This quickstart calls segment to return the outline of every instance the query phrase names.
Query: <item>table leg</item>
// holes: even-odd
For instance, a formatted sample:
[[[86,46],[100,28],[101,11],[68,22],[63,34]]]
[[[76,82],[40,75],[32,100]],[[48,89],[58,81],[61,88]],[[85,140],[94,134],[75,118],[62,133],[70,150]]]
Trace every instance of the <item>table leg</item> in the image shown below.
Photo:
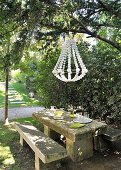
[[[74,142],[67,138],[66,139],[66,147],[68,154],[74,162],[78,162],[84,159],[91,158],[89,157],[93,156],[93,137],[89,137],[91,138],[84,138]]]
[[[53,139],[57,139],[60,138],[60,134],[49,128],[48,126],[44,125],[44,134],[45,134],[51,138]]]
[[[108,145],[106,141],[100,136],[95,136],[94,139],[94,149],[101,152],[105,151],[108,147],[107,145]]]

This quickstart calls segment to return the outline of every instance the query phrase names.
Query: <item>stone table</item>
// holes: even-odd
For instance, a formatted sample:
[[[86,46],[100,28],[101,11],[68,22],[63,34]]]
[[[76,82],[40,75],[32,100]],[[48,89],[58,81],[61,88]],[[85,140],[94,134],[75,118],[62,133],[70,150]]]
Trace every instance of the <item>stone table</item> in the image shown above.
[[[32,115],[33,119],[34,118],[38,121],[42,123],[44,126],[44,133],[50,137],[50,138],[54,139],[60,134],[66,137],[66,147],[68,154],[74,162],[78,162],[84,159],[86,159],[92,156],[93,156],[93,150],[94,146],[93,145],[95,137],[96,136],[100,135],[106,132],[107,128],[107,125],[104,123],[93,120],[93,121],[87,124],[83,127],[76,129],[74,129],[70,128],[70,125],[74,123],[73,120],[73,118],[71,118],[67,115],[69,114],[65,112],[65,116],[63,120],[56,120],[45,111],[42,111],[34,113]]]

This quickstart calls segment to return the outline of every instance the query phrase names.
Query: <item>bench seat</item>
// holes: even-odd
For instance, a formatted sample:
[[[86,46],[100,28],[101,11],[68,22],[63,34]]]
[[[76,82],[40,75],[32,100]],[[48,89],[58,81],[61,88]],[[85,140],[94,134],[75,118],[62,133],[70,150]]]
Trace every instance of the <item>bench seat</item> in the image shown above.
[[[121,139],[121,130],[112,128],[109,127],[106,133],[102,135],[103,138],[112,142],[117,141]]]
[[[41,159],[43,163],[49,163],[63,158],[67,157],[67,152],[65,148],[47,136],[42,132],[40,131],[35,127],[27,123],[15,123],[15,129],[19,132],[20,136],[20,142],[22,146],[23,144],[23,138],[26,142],[32,149],[35,153],[35,169],[39,170],[39,159]]]

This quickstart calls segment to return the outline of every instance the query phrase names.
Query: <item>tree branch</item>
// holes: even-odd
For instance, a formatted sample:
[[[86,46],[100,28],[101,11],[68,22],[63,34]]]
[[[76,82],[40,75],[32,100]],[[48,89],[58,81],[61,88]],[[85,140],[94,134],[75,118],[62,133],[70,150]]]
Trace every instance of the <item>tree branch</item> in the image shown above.
[[[79,20],[72,15],[69,15],[70,17],[78,22],[84,30],[85,30],[86,34],[90,35],[95,38],[97,38],[103,41],[108,43],[120,51],[121,51],[121,46],[119,44],[105,38],[100,36],[101,35],[95,34],[97,33],[92,32]]]
[[[99,23],[92,25],[95,26],[103,27],[101,26],[107,27],[120,28],[121,28],[121,26],[118,26],[110,24],[104,24],[106,23],[102,24],[97,24]]]
[[[45,24],[41,22],[40,23],[41,25],[45,27],[53,29],[51,28],[56,29],[57,29],[61,31],[62,32],[68,33],[69,31],[75,33],[86,33],[86,32],[83,28],[81,31],[76,29],[72,29],[62,28],[61,26],[50,24],[46,23],[48,24]]]
[[[120,14],[112,9],[111,9],[100,0],[97,0],[101,6],[102,7],[107,11],[114,14],[116,16],[120,18],[121,18],[121,14]]]

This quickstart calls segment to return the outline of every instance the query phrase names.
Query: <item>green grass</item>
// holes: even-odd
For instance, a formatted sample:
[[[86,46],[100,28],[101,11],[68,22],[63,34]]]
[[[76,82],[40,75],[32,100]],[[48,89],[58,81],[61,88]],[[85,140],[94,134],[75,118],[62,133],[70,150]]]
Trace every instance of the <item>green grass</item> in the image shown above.
[[[0,92],[0,108],[3,107],[4,107],[5,96],[3,91],[1,89]]]
[[[43,131],[43,127],[42,124],[41,124],[37,121],[31,117],[26,117],[28,118],[24,118],[12,119],[13,122],[27,122],[31,124],[37,128],[38,129],[42,131]]]
[[[4,123],[0,121],[0,170],[4,169],[13,170],[23,170],[25,169],[25,165],[23,168],[23,164],[20,161],[19,157],[15,156],[18,155],[19,155],[20,150],[19,139],[19,135],[14,128],[13,124],[15,124],[12,122],[30,122],[28,123],[32,124],[37,127],[41,130],[43,130],[43,128],[41,124],[36,121],[31,117],[27,118],[15,119],[14,118],[9,126],[3,126],[2,123]],[[27,165],[26,166],[27,168]]]
[[[14,88],[20,95],[23,101],[25,101],[25,103],[21,104],[23,103],[17,104],[12,104],[9,102],[8,101],[8,106],[10,107],[14,107],[29,106],[38,106],[40,102],[38,102],[40,101],[34,98],[30,98],[29,95],[26,90],[25,86],[23,84],[15,83],[11,83]],[[4,90],[3,85],[0,85],[0,108],[4,107],[4,98],[5,100],[4,94]]]

